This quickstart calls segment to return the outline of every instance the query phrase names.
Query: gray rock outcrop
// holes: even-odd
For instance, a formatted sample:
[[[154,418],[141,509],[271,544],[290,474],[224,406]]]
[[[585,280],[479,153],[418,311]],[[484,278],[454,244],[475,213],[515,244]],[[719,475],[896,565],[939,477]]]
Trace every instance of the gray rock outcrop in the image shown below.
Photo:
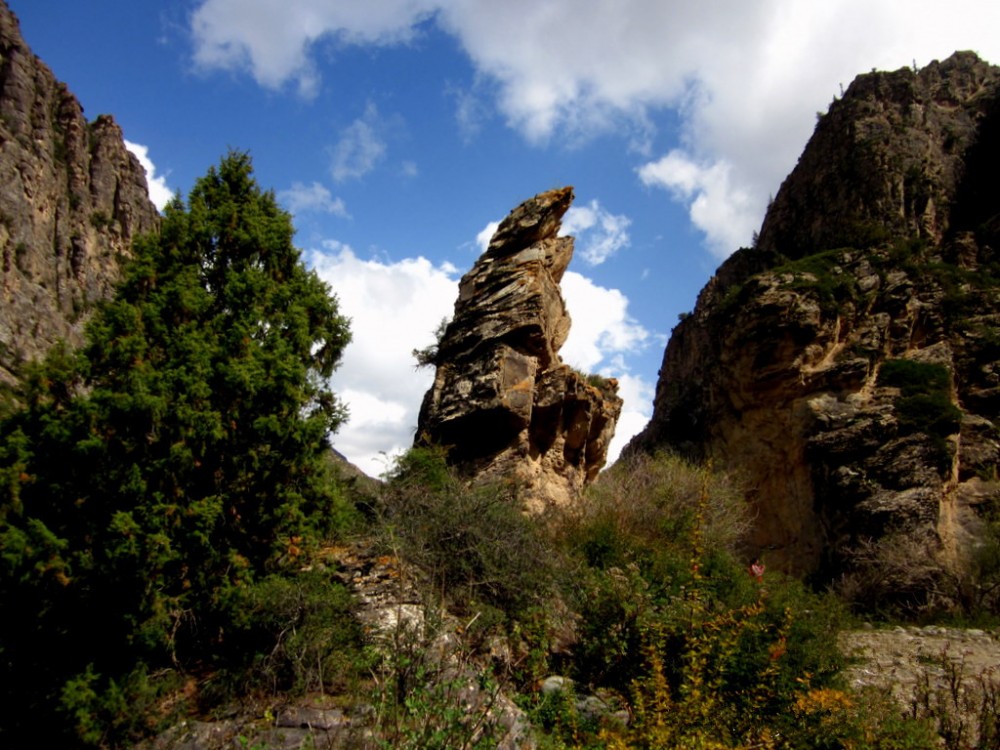
[[[149,199],[144,169],[125,147],[121,130],[110,116],[102,115],[89,124],[78,101],[28,47],[21,36],[17,19],[0,0],[0,381],[12,383],[22,362],[42,356],[59,339],[79,345],[87,314],[95,302],[109,296],[134,237],[157,228],[158,213]]]
[[[500,225],[482,256],[461,280],[453,318],[444,333],[433,361],[436,366],[435,380],[421,407],[416,443],[446,446],[450,462],[472,477],[513,477],[525,484],[529,509],[539,512],[549,504],[569,503],[586,484],[595,479],[604,462],[622,404],[615,379],[587,378],[561,361],[558,352],[568,336],[571,321],[558,286],[573,254],[573,238],[558,236],[561,220],[574,198],[571,187],[540,193],[515,209]]]
[[[913,571],[930,561],[940,570],[959,571],[976,553],[985,518],[1000,509],[1000,337],[1000,190],[1000,70],[968,52],[923,69],[861,75],[821,119],[798,165],[782,186],[764,221],[756,247],[740,250],[724,263],[700,295],[695,311],[675,328],[663,360],[652,421],[627,450],[667,446],[695,458],[712,457],[717,465],[735,469],[746,476],[756,514],[755,547],[772,564],[795,572],[817,572],[834,579],[854,560],[891,538],[893,555],[910,546]],[[887,560],[870,560],[888,582]],[[927,595],[930,577],[909,582]]]

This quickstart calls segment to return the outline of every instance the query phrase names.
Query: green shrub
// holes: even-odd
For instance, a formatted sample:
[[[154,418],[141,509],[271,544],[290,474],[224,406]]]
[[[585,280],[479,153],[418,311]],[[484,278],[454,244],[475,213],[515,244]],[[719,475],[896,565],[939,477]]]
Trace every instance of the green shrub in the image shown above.
[[[228,622],[219,652],[214,656],[221,673],[216,678],[219,682],[234,681],[239,692],[262,690],[272,693],[336,692],[356,682],[366,666],[362,628],[352,613],[353,599],[343,585],[332,580],[329,573],[322,571],[305,571],[292,576],[271,575],[249,585],[231,590],[224,604]]]
[[[901,435],[920,433],[929,437],[940,471],[949,471],[954,448],[945,438],[958,432],[963,412],[952,402],[950,372],[944,365],[905,359],[889,359],[881,365],[877,385],[900,388],[900,395],[894,405]]]
[[[690,552],[688,545],[696,527],[706,548],[719,553],[736,553],[750,528],[750,514],[736,483],[731,476],[696,467],[682,458],[665,452],[652,455],[637,453],[619,460],[592,485],[578,504],[564,510],[556,523],[556,532],[564,546],[583,553],[589,565],[602,569],[636,563],[645,570],[661,566],[666,570],[675,570],[679,559],[687,564]]]
[[[951,385],[951,378],[948,369],[943,365],[923,362],[907,359],[888,359],[881,366],[878,378],[878,385],[899,388],[902,396],[911,396],[925,394],[947,392]]]
[[[786,283],[789,288],[812,295],[817,299],[822,310],[828,314],[836,314],[842,304],[849,301],[857,301],[860,295],[854,275],[841,268],[840,264],[844,263],[847,250],[837,249],[808,255],[772,268],[770,272],[778,276],[787,275],[792,279]]]
[[[579,507],[566,510],[555,525],[556,538],[567,556],[578,560],[573,582],[578,627],[569,669],[581,690],[610,692],[629,707],[634,721],[626,728],[607,723],[598,730],[573,723],[572,712],[556,711],[559,725],[548,729],[551,746],[589,746],[597,735],[601,747],[740,747],[777,740],[796,701],[809,689],[836,689],[836,676],[843,663],[835,638],[847,615],[833,598],[810,593],[801,583],[771,572],[759,580],[740,559],[742,541],[749,528],[749,512],[733,479],[666,454],[632,456],[613,467],[589,490]],[[540,712],[548,699],[538,697],[532,709]]]
[[[115,746],[134,742],[153,732],[162,730],[172,722],[179,720],[192,707],[187,700],[166,700],[168,695],[178,695],[186,678],[176,670],[167,669],[151,674],[146,664],[141,664],[124,674],[111,679],[94,672],[94,667],[91,663],[84,671],[68,680],[62,687],[59,699],[59,712],[71,729],[77,742],[92,746]],[[39,736],[48,735],[52,729],[39,730]]]
[[[449,599],[463,611],[472,612],[478,605],[485,604],[509,615],[525,612],[534,604],[545,599],[551,590],[554,569],[551,552],[544,540],[538,521],[524,514],[517,486],[511,482],[468,485],[448,468],[443,451],[436,448],[413,448],[401,457],[388,475],[382,506],[383,542],[390,551],[399,551],[404,559],[417,565],[432,577],[436,590],[448,592]]]

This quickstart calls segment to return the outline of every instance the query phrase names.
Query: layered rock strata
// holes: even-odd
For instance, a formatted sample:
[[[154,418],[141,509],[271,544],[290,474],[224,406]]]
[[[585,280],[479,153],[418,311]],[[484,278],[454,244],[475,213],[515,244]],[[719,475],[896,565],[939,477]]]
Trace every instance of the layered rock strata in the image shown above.
[[[1000,70],[966,52],[921,69],[862,75],[822,117],[797,167],[783,184],[765,218],[756,247],[736,251],[701,292],[695,310],[675,328],[663,359],[652,421],[627,450],[666,447],[737,470],[745,476],[757,514],[755,546],[765,559],[788,570],[837,576],[852,557],[890,537],[928,552],[941,567],[960,566],[975,554],[985,518],[1000,511],[1000,362],[1000,189]]]
[[[436,365],[435,381],[423,400],[416,443],[446,446],[450,462],[471,476],[483,478],[513,477],[525,485],[529,510],[540,511],[549,505],[569,503],[603,466],[622,404],[615,380],[583,376],[561,361],[558,352],[568,336],[571,321],[558,285],[573,255],[573,238],[559,236],[560,223],[574,196],[571,187],[541,193],[516,208],[500,225],[482,256],[461,280],[454,315],[444,333],[432,362]]]
[[[78,101],[25,44],[16,18],[0,0],[0,381],[12,382],[20,365],[45,353],[57,339],[79,344],[87,313],[95,302],[108,296],[120,273],[120,261],[129,254],[132,238],[156,228],[159,216],[148,196],[145,172],[137,160],[125,147],[121,130],[110,116],[101,116],[89,124]]]

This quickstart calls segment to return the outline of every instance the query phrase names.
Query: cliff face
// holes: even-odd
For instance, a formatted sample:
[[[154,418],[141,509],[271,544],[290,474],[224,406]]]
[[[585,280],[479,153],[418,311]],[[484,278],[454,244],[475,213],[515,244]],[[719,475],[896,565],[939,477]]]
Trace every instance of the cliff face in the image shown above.
[[[448,448],[450,462],[474,477],[515,477],[527,486],[529,508],[538,512],[548,505],[568,503],[585,484],[594,479],[602,466],[622,404],[615,380],[589,380],[561,362],[558,352],[569,334],[570,320],[558,285],[573,255],[573,238],[558,236],[561,219],[574,198],[571,187],[540,194],[519,206],[501,223],[484,254],[461,280],[454,316],[438,346],[434,384],[425,396],[419,420],[416,444],[438,444]]]
[[[663,359],[652,421],[628,450],[665,446],[739,470],[747,479],[758,516],[755,545],[766,559],[792,571],[836,573],[859,547],[896,534],[923,540],[940,567],[961,566],[974,549],[984,515],[1000,510],[1000,432],[1000,189],[1000,71],[967,52],[917,71],[905,70],[860,76],[821,119],[801,159],[770,206],[755,248],[740,250],[727,260],[702,292],[694,312],[675,328]]]
[[[108,115],[88,124],[78,101],[24,43],[15,17],[0,0],[0,380],[11,382],[21,362],[41,356],[58,338],[79,344],[86,313],[97,300],[107,297],[119,275],[121,257],[128,254],[132,237],[155,229],[159,214],[149,199],[144,171],[135,157],[126,150],[120,129]]]

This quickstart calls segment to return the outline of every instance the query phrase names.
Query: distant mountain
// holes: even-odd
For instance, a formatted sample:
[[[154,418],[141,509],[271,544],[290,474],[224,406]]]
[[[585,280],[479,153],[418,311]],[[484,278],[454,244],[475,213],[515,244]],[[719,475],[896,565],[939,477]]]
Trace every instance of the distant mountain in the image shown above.
[[[702,291],[694,311],[675,328],[663,358],[652,420],[627,451],[665,447],[739,471],[747,480],[757,515],[754,544],[761,557],[777,566],[831,580],[858,566],[888,566],[891,555],[906,557],[899,564],[952,572],[971,565],[992,516],[1000,510],[1000,208],[1000,70],[967,51],[920,69],[861,75],[823,115],[799,162],[769,207],[755,247],[741,249],[725,262]]]
[[[121,130],[110,116],[103,115],[88,123],[79,102],[24,42],[15,15],[0,1],[0,381],[12,382],[21,363],[42,355],[58,339],[79,344],[88,310],[99,300],[107,297],[119,276],[121,259],[128,254],[134,236],[155,229],[159,216],[149,197],[144,169],[125,147]]]

